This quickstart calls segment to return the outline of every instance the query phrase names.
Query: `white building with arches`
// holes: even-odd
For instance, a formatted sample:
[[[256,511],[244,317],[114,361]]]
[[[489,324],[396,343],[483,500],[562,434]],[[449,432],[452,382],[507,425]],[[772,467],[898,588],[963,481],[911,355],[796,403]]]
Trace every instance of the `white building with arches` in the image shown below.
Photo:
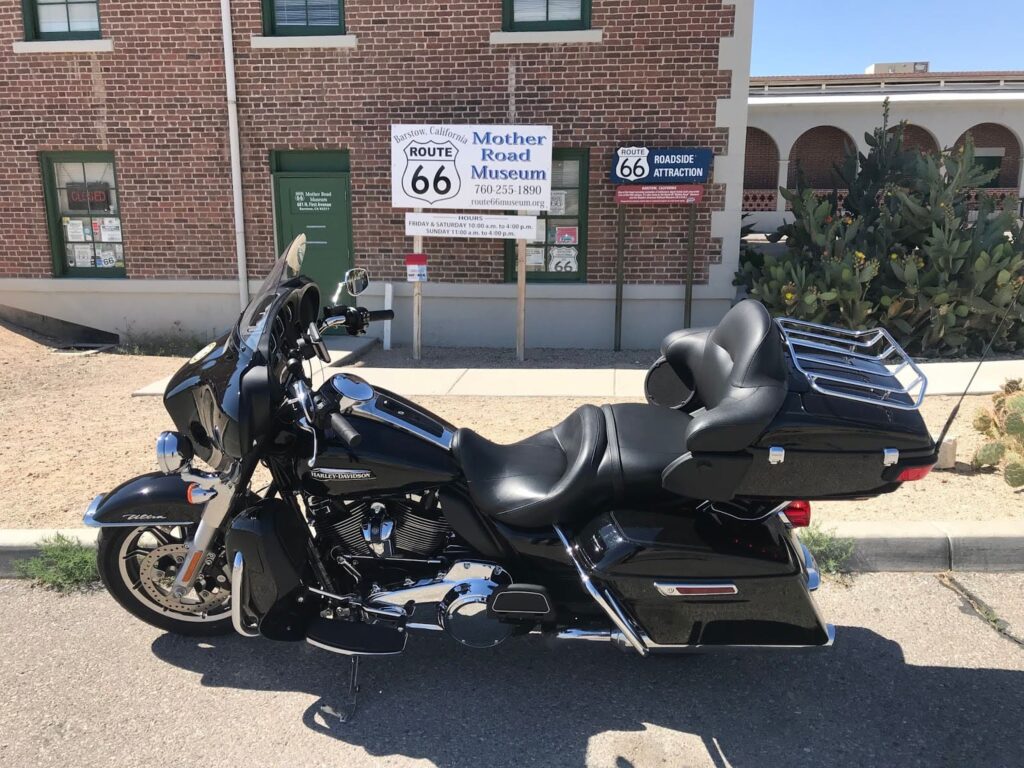
[[[891,107],[891,122],[908,121],[907,142],[927,152],[961,145],[969,132],[973,136],[980,160],[1001,171],[984,192],[1004,199],[1011,195],[1024,196],[1022,149],[1024,145],[1024,72],[947,73],[914,71],[896,74],[751,78],[744,180],[744,211],[759,232],[772,232],[789,217],[779,187],[793,188],[801,171],[809,185],[827,192],[833,190],[832,169],[851,145],[867,154],[864,135],[881,124],[883,103],[888,97]]]

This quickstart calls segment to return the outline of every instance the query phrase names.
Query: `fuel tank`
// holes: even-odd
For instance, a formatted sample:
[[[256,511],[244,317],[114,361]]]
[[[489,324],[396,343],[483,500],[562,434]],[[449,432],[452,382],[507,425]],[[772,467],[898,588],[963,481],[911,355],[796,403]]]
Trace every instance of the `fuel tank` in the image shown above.
[[[412,493],[445,484],[456,479],[459,471],[450,449],[455,428],[436,415],[387,390],[376,389],[371,399],[355,405],[344,416],[362,437],[357,449],[350,449],[330,431],[325,434],[326,440],[321,443],[315,466],[309,467],[306,458],[296,459],[295,469],[303,491],[316,496],[353,496],[388,493]]]

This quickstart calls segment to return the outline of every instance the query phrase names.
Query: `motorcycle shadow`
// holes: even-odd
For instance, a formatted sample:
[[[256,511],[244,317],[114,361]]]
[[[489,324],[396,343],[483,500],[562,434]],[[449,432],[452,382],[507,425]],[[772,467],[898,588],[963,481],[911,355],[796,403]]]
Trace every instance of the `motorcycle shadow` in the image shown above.
[[[306,727],[365,749],[370,755],[427,759],[438,765],[607,765],[623,768],[655,762],[676,766],[699,763],[719,766],[922,765],[1019,765],[1024,744],[1019,714],[1024,710],[1024,671],[913,666],[905,663],[899,644],[861,627],[838,627],[835,647],[809,651],[736,651],[638,658],[602,644],[546,644],[537,638],[513,639],[493,650],[479,651],[458,646],[445,636],[413,636],[403,656],[363,660],[359,711],[348,725],[322,716],[319,708],[345,699],[349,661],[306,645],[229,637],[199,640],[163,635],[153,642],[153,653],[163,661],[202,675],[202,685],[249,690],[303,692],[319,698],[301,716]]]

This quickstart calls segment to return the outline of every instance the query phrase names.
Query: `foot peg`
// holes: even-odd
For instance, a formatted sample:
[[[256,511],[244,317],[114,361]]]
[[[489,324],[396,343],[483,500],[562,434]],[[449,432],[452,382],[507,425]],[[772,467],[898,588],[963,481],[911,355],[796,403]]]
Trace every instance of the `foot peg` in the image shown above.
[[[360,622],[317,618],[308,627],[306,641],[312,645],[336,653],[357,656],[378,656],[399,654],[404,650],[408,634],[402,629],[386,624],[371,624]]]

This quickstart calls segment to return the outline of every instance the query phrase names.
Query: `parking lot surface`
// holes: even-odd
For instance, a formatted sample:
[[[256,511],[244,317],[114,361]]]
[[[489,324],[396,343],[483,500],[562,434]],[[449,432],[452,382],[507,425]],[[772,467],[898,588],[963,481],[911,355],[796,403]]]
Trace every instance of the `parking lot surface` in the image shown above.
[[[5,705],[0,721],[0,765],[9,766],[583,766],[638,768],[649,766],[1024,766],[1024,648],[993,629],[965,599],[929,574],[876,574],[857,576],[849,586],[827,582],[818,594],[822,612],[838,627],[835,647],[810,651],[715,652],[640,659],[602,644],[550,645],[539,639],[511,640],[491,651],[466,650],[443,637],[412,636],[404,656],[364,661],[359,712],[349,725],[323,718],[319,707],[342,702],[348,660],[307,646],[231,636],[200,641],[166,635],[122,612],[105,592],[63,597],[13,581],[0,582],[4,619],[0,626],[0,687]],[[1024,576],[962,576],[971,593],[998,610],[1016,608],[1024,591]]]

